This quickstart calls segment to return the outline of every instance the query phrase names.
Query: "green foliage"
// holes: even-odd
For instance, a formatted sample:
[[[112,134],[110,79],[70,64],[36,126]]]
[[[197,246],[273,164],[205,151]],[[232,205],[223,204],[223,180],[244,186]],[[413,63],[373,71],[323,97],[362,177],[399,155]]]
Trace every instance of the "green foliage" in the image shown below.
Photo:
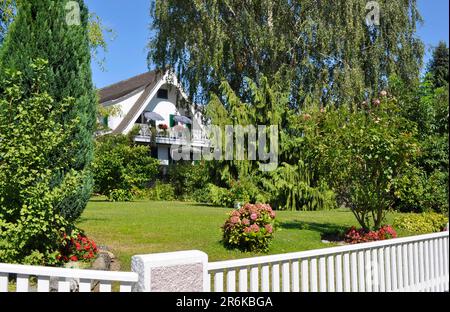
[[[334,194],[323,180],[319,180],[311,170],[311,166],[306,164],[308,160],[306,151],[310,150],[317,144],[311,139],[307,140],[302,134],[306,131],[302,123],[296,124],[294,116],[298,116],[289,109],[289,99],[286,89],[287,83],[283,81],[270,86],[268,79],[261,77],[257,83],[247,79],[244,93],[251,97],[250,101],[244,103],[227,82],[222,84],[222,98],[214,97],[207,108],[207,113],[215,125],[222,127],[229,124],[248,125],[278,125],[280,133],[279,159],[281,159],[276,170],[269,172],[260,172],[258,161],[219,161],[209,164],[216,177],[215,184],[227,187],[227,191],[220,188],[211,188],[211,202],[217,205],[233,206],[233,201],[248,202],[268,202],[277,209],[298,210],[322,210],[336,208]],[[233,189],[234,181],[239,181]],[[311,164],[318,161],[310,159]],[[239,185],[243,186],[241,191]]]
[[[304,165],[301,160],[297,165],[292,165],[284,163],[272,174],[273,183],[268,183],[268,187],[272,190],[272,201],[276,207],[282,210],[299,210],[304,211],[327,210],[336,208],[336,200],[334,192],[330,189],[324,181],[320,181],[318,186],[312,186],[311,170]]]
[[[423,213],[419,214],[411,213],[412,214],[403,215],[398,217],[394,219],[394,227],[405,230],[411,233],[418,234],[424,234],[438,232],[442,231],[448,222],[448,218],[444,215],[435,213]]]
[[[223,243],[229,248],[236,248],[242,251],[259,252],[268,252],[269,250],[270,243],[273,237],[275,218],[275,214],[269,205],[259,204],[254,205],[246,204],[241,208],[230,213],[228,218],[223,226]]]
[[[158,172],[159,163],[158,160],[151,158],[149,148],[145,146],[133,146],[128,137],[123,135],[107,135],[99,138],[96,143],[95,156],[92,166],[95,180],[95,185],[94,189],[97,193],[108,196],[112,200],[130,200],[135,189],[144,189],[155,178]]]
[[[234,207],[234,206],[236,202],[236,198],[232,192],[232,191],[226,188],[216,186],[216,185],[212,184],[208,184],[207,188],[208,190],[207,201],[212,204],[216,206],[227,207]]]
[[[158,180],[154,185],[152,188],[148,189],[146,193],[149,200],[158,201],[171,201],[175,200],[176,196],[175,195],[175,189],[173,185],[172,184],[162,183],[162,182]]]
[[[17,12],[12,23],[8,29],[7,36],[1,48],[0,55],[0,62],[2,67],[20,71],[23,76],[21,88],[24,97],[33,97],[33,88],[32,84],[33,70],[29,65],[30,61],[38,58],[47,60],[49,69],[46,79],[47,86],[46,91],[54,101],[52,109],[58,110],[60,105],[69,97],[73,99],[73,103],[64,110],[64,114],[60,116],[63,126],[75,123],[68,135],[64,136],[66,145],[69,149],[56,149],[48,156],[53,162],[66,164],[62,168],[58,168],[52,173],[55,185],[64,185],[64,189],[60,193],[60,200],[57,207],[70,222],[79,217],[91,195],[92,185],[92,175],[89,168],[93,154],[93,134],[95,129],[97,102],[91,75],[91,62],[88,32],[88,10],[83,1],[79,0],[81,25],[67,25],[66,20],[67,12],[65,8],[66,1],[34,0],[32,1],[16,1],[16,8]],[[75,172],[82,180],[78,183],[66,183],[66,176],[70,176]]]
[[[82,172],[67,168],[66,160],[62,158],[54,158],[55,151],[62,153],[69,153],[76,143],[67,139],[79,121],[77,117],[68,122],[61,122],[66,113],[75,103],[75,98],[68,97],[58,104],[48,91],[47,78],[50,72],[45,60],[36,60],[29,68],[27,76],[20,72],[9,70],[3,70],[0,75],[0,262],[55,265],[58,252],[58,244],[61,232],[70,231],[72,226],[66,219],[66,212],[60,205],[62,196],[71,197],[67,192],[67,185],[73,186],[73,191],[83,182]],[[29,94],[21,88],[28,83]],[[74,219],[70,215],[67,219]]]
[[[425,77],[418,90],[412,90],[395,77],[391,77],[390,86],[393,94],[397,99],[397,104],[400,110],[400,114],[417,125],[418,129],[416,136],[420,145],[421,153],[414,163],[414,168],[406,175],[397,181],[397,194],[399,199],[394,206],[402,211],[411,211],[420,212],[433,210],[437,212],[448,213],[448,195],[449,191],[448,178],[449,167],[448,122],[449,107],[448,102],[449,98],[448,87],[434,88],[432,80],[434,78],[430,74]]]
[[[206,163],[204,161],[193,164],[190,162],[178,162],[170,166],[168,172],[168,181],[173,187],[176,198],[180,200],[191,200],[202,196],[200,191],[205,189],[210,179],[209,169]]]
[[[204,99],[206,104],[211,98],[209,93],[219,95],[221,80],[226,79],[234,91],[239,92],[245,101],[249,99],[245,93],[246,83],[245,76],[255,81],[263,74],[272,82],[279,69],[284,70],[283,81],[293,81],[289,88],[291,105],[298,108],[320,103],[324,104],[351,105],[362,101],[365,93],[373,95],[383,88],[387,76],[397,72],[403,80],[412,82],[417,80],[422,63],[424,48],[416,33],[417,25],[421,20],[416,1],[378,0],[382,15],[379,26],[368,26],[365,21],[367,1],[356,0],[323,1],[309,0],[295,1],[287,0],[209,1],[155,0],[151,9],[153,37],[150,42],[149,64],[155,64],[160,68],[173,67],[188,94],[200,101]]]
[[[89,13],[88,29],[89,43],[93,60],[97,63],[101,70],[105,70],[104,65],[105,59],[99,57],[100,52],[106,53],[108,50],[108,39],[113,40],[116,35],[113,29],[105,26],[99,16],[94,13]],[[16,8],[16,0],[2,0],[0,3],[0,44],[1,44],[8,31],[9,26],[14,19]]]
[[[113,189],[108,193],[107,197],[110,202],[123,202],[132,201],[134,198],[135,197],[132,191],[128,189]]]
[[[415,126],[399,115],[397,105],[393,99],[383,99],[380,104],[375,104],[370,107],[353,112],[349,112],[346,108],[326,112],[316,146],[316,155],[321,158],[320,169],[323,178],[327,178],[333,188],[337,193],[339,202],[352,210],[361,226],[366,230],[379,228],[384,220],[385,214],[393,205],[396,199],[395,194],[395,184],[398,179],[402,179],[403,175],[409,172],[419,152],[419,145],[415,138]]]
[[[443,87],[447,87],[449,82],[449,49],[445,41],[441,41],[434,49],[432,57],[428,65],[428,72],[431,74],[434,87],[437,88]]]

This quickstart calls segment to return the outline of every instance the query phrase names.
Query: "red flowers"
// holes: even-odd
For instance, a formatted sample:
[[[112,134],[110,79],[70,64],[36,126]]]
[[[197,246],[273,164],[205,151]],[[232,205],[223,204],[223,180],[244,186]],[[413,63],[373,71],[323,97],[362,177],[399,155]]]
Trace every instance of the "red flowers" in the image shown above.
[[[167,130],[168,128],[169,127],[165,124],[162,124],[158,125],[158,128],[161,130]]]
[[[95,242],[87,237],[83,234],[76,232],[69,236],[65,233],[63,233],[62,238],[60,253],[57,257],[57,261],[64,263],[71,261],[75,262],[80,260],[85,261],[89,261],[95,258],[98,251]]]
[[[350,228],[345,235],[345,242],[352,244],[361,243],[396,238],[397,234],[395,230],[390,225],[386,225],[377,231],[369,231],[362,229],[358,229],[358,230],[354,227]]]

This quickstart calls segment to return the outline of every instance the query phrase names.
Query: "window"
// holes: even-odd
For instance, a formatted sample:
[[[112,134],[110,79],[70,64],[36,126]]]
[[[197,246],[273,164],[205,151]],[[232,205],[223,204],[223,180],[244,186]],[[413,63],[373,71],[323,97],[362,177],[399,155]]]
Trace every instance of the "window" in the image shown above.
[[[168,90],[166,89],[159,89],[157,93],[157,98],[162,99],[168,99]]]

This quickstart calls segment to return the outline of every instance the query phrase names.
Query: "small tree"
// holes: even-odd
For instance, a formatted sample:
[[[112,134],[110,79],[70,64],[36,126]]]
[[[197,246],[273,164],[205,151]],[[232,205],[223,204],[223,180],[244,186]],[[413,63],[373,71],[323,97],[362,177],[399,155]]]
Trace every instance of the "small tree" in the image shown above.
[[[149,148],[145,146],[134,146],[128,137],[123,135],[107,135],[99,138],[96,144],[95,155],[94,161],[92,165],[95,179],[95,186],[94,190],[98,193],[108,196],[110,200],[120,201],[131,200],[133,196],[133,191],[141,189],[147,186],[154,178],[158,172],[159,161],[150,156]]]
[[[318,140],[316,152],[321,162],[321,170],[336,191],[340,202],[351,209],[361,226],[366,230],[380,228],[385,218],[385,213],[393,206],[395,199],[395,182],[410,170],[412,166],[412,162],[418,153],[418,145],[414,137],[414,127],[406,119],[399,117],[392,99],[384,101],[375,100],[373,105],[352,113],[344,108],[326,113]]]
[[[66,189],[75,187],[80,173],[74,170],[67,171],[60,184],[55,184],[55,180],[60,179],[57,173],[66,166],[64,159],[51,157],[57,151],[68,152],[74,145],[67,145],[67,137],[79,120],[74,119],[70,122],[62,122],[64,114],[74,103],[75,99],[68,97],[59,103],[55,102],[48,92],[47,76],[49,72],[45,61],[39,59],[29,67],[30,96],[23,92],[24,74],[9,70],[0,72],[0,262],[39,264],[56,264],[61,231],[69,231],[67,222],[58,209],[58,204]]]

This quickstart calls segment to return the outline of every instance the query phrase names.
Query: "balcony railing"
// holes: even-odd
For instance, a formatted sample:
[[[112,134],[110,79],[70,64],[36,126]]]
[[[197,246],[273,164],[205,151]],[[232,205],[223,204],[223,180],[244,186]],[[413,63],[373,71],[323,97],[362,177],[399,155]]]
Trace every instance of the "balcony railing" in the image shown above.
[[[200,146],[210,146],[210,141],[207,136],[206,132],[197,129],[191,130],[186,128],[182,130],[173,128],[165,130],[156,129],[156,143],[162,144],[166,144],[173,145],[171,144],[182,145],[188,145],[188,144]],[[138,142],[152,142],[152,133],[151,129],[148,125],[144,124],[139,124],[140,128],[140,133],[134,138]]]

